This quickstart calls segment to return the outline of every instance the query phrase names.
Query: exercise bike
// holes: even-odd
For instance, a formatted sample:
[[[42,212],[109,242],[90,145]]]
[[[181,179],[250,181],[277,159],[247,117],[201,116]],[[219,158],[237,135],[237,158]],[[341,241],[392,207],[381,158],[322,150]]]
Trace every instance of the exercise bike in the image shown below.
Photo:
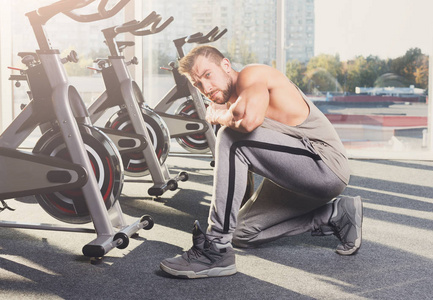
[[[133,81],[133,90],[147,125],[153,141],[158,140],[154,145],[159,159],[165,159],[168,151],[161,151],[164,145],[169,145],[170,138],[175,138],[183,148],[194,154],[204,154],[210,151],[214,157],[216,127],[210,126],[205,120],[206,108],[210,100],[201,95],[189,82],[186,77],[178,72],[175,62],[170,62],[170,68],[161,68],[171,71],[175,81],[175,85],[158,103],[153,109],[146,103],[140,89],[137,84]],[[217,41],[227,32],[226,28],[220,32],[217,26],[206,34],[199,33],[173,40],[180,60],[184,55],[183,46],[187,43],[195,43],[202,44]],[[130,176],[139,176],[146,175],[147,168],[138,157],[139,153],[130,151],[126,160],[129,164],[124,163],[126,174]],[[106,42],[109,46],[111,55],[115,57],[127,47],[133,46],[135,42],[112,42],[114,35],[112,31],[108,30],[103,32],[106,37]],[[130,122],[124,108],[118,113],[113,115],[107,126],[111,127],[124,128],[129,132]],[[108,61],[100,59],[96,61],[98,67],[97,71],[102,72],[107,87],[111,86],[112,80],[106,80],[107,75],[104,69]],[[89,107],[92,120],[97,120],[99,116],[96,111],[100,105],[96,102],[104,102],[107,96],[101,96],[103,100],[99,99]],[[136,33],[131,29],[130,33],[142,36],[159,32],[152,25],[152,29]],[[175,101],[187,98],[179,105],[174,114],[167,113]],[[126,28],[139,28],[138,24],[126,23]],[[128,64],[139,64],[135,56]],[[118,28],[117,31],[124,32],[122,28]]]
[[[102,74],[106,89],[88,108],[90,118],[93,123],[100,119],[108,109],[118,106],[120,110],[113,115],[106,124],[104,128],[99,129],[104,132],[114,141],[123,142],[122,138],[111,137],[113,133],[120,137],[129,136],[144,137],[145,142],[143,146],[126,147],[125,143],[116,143],[121,153],[125,174],[134,177],[144,176],[150,173],[154,184],[148,191],[149,195],[158,197],[168,190],[174,190],[178,188],[178,181],[185,181],[189,178],[187,172],[181,172],[171,179],[165,163],[169,150],[169,132],[163,120],[147,106],[138,107],[138,103],[144,103],[142,93],[136,82],[132,80],[127,65],[139,63],[135,57],[127,63],[121,53],[127,46],[133,46],[135,42],[126,42],[114,41],[118,34],[128,32],[137,36],[144,36],[157,33],[163,30],[173,21],[173,16],[166,20],[162,25],[158,26],[162,17],[153,12],[140,22],[134,20],[121,25],[108,28],[102,30],[105,40],[110,52],[108,59],[95,59],[97,67],[92,69]],[[148,30],[143,28],[150,27]]]
[[[205,120],[206,112],[206,108],[210,100],[204,97],[189,81],[185,76],[180,74],[175,62],[170,62],[170,69],[162,68],[171,71],[174,77],[175,85],[152,109],[147,105],[139,88],[134,82],[133,86],[136,97],[144,116],[157,114],[167,125],[170,136],[163,134],[159,134],[161,144],[167,144],[170,138],[175,138],[182,147],[191,153],[201,155],[211,152],[211,157],[215,159],[215,152],[216,136],[219,126],[212,126]],[[219,27],[215,27],[205,35],[199,32],[173,41],[175,45],[179,60],[185,56],[183,48],[187,43],[203,44],[217,41],[227,32],[227,28],[219,32]],[[125,124],[115,126],[127,128],[128,120],[124,113],[113,115],[114,119],[106,124]],[[244,199],[249,199],[252,195],[254,191],[254,178],[252,172],[248,172],[248,183]],[[110,52],[114,51],[116,46],[122,49],[135,44],[132,42],[120,42],[116,44],[106,42],[111,45]],[[167,113],[175,102],[186,98],[186,100],[180,104],[176,110],[174,115]],[[138,63],[137,59],[133,58],[130,63]],[[215,163],[213,159],[210,166],[214,166]],[[133,156],[138,153],[129,152]],[[154,126],[156,133],[158,126]],[[102,66],[106,63],[102,61]],[[89,111],[94,111],[90,107]],[[177,153],[175,155],[185,155]],[[151,119],[149,123],[153,123]]]
[[[152,108],[156,113],[161,116],[168,126],[171,138],[175,138],[179,145],[186,150],[195,154],[204,154],[210,151],[213,158],[215,155],[215,132],[218,130],[205,121],[206,109],[210,102],[210,100],[201,95],[197,89],[191,84],[187,78],[179,73],[175,62],[169,62],[170,68],[161,68],[172,72],[175,82],[175,86]],[[177,51],[178,59],[185,57],[183,46],[188,43],[204,44],[217,41],[227,32],[227,28],[221,31],[216,26],[205,35],[199,32],[189,36],[180,38],[173,41]],[[173,114],[166,113],[177,100],[187,98],[178,107]]]
[[[94,229],[79,228],[49,224],[35,224],[0,221],[0,227],[6,227],[79,232],[96,233],[97,237],[81,249],[84,255],[90,257],[101,257],[115,247],[122,249],[128,246],[130,237],[140,229],[151,229],[153,225],[152,217],[145,215],[131,225],[126,225],[117,197],[121,190],[123,182],[123,170],[118,150],[109,138],[101,131],[92,126],[86,107],[76,89],[69,84],[63,64],[77,60],[74,52],[66,58],[60,58],[59,51],[51,47],[43,26],[49,20],[58,14],[62,13],[79,22],[92,22],[111,17],[119,12],[130,0],[121,0],[110,9],[106,10],[107,0],[100,0],[97,13],[85,15],[77,14],[74,10],[87,6],[96,0],[62,0],[26,14],[32,27],[40,49],[33,53],[19,53],[28,70],[22,70],[21,76],[25,75],[31,91],[31,100],[0,136],[0,198],[4,204],[4,199],[35,195],[38,203],[48,214],[65,223],[81,224],[93,222]],[[17,149],[38,126],[43,134],[37,142],[31,154]],[[134,142],[125,138],[125,143]]]
[[[167,124],[172,138],[176,138],[177,143],[191,153],[200,155],[211,152],[212,158],[215,158],[216,133],[218,132],[219,126],[211,126],[205,121],[206,109],[210,102],[210,100],[203,96],[190,82],[185,76],[180,74],[174,61],[169,63],[170,68],[162,68],[172,72],[175,82],[175,86],[154,106],[153,110],[160,115]],[[217,41],[228,31],[225,29],[220,32],[218,27],[215,27],[205,35],[199,32],[186,37],[179,38],[173,41],[176,48],[179,60],[185,56],[183,46],[188,43],[204,44]],[[243,203],[249,199],[254,192],[254,177],[252,172],[248,172],[248,181],[244,197]],[[177,100],[187,98],[177,108],[174,115],[166,113]],[[197,123],[204,122],[204,130],[197,125],[194,126],[193,120]],[[215,161],[211,160],[211,166],[215,166]],[[144,101],[139,105],[144,106]]]

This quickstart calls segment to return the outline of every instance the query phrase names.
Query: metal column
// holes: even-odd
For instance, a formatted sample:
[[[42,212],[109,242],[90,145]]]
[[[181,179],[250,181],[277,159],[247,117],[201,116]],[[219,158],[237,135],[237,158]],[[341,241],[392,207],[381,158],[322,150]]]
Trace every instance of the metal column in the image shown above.
[[[277,10],[276,39],[276,68],[286,75],[286,69],[285,36],[285,0],[277,0]]]
[[[429,65],[429,74],[428,95],[428,115],[427,113],[428,119],[427,140],[427,147],[429,152],[433,152],[433,90],[432,92],[433,86],[433,50],[430,54]]]

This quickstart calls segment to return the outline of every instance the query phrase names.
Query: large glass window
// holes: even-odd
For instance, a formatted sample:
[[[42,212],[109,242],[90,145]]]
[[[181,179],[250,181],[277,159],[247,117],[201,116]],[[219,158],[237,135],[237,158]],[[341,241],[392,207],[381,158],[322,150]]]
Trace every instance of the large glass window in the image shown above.
[[[167,65],[171,61],[176,61],[178,55],[173,40],[188,36],[199,32],[206,34],[216,26],[221,31],[227,28],[227,33],[212,45],[218,48],[229,57],[236,68],[240,69],[248,63],[262,63],[272,65],[275,61],[275,48],[276,40],[275,31],[276,23],[275,18],[276,10],[275,1],[249,1],[245,0],[239,1],[222,0],[220,1],[175,0],[171,1],[148,1],[144,6],[143,17],[153,11],[158,12],[165,20],[170,16],[174,17],[174,22],[161,33],[143,38],[144,83],[143,87],[146,98],[151,105],[156,104],[169,89],[173,82],[171,73],[159,68]],[[186,53],[197,44],[185,44],[183,48]]]
[[[47,24],[46,29],[54,46],[59,48],[65,56],[72,48],[80,54],[80,64],[66,66],[72,82],[77,86],[86,102],[90,103],[105,88],[99,75],[87,69],[95,58],[108,55],[100,29],[138,17],[145,17],[152,11],[159,13],[163,21],[173,15],[174,21],[161,33],[135,38],[135,52],[125,52],[128,60],[137,55],[140,65],[131,67],[131,71],[138,80],[148,104],[152,107],[170,90],[174,83],[171,72],[164,69],[172,61],[176,62],[178,56],[173,40],[199,32],[206,33],[216,26],[229,30],[222,38],[213,44],[228,56],[237,70],[250,63],[260,63],[276,66],[277,56],[277,28],[282,25],[284,32],[284,53],[286,65],[283,72],[306,93],[325,114],[334,125],[351,157],[398,158],[432,158],[431,123],[432,106],[428,99],[429,77],[429,56],[432,51],[432,20],[429,15],[433,8],[433,2],[425,0],[284,0],[284,23],[277,24],[278,0],[241,0],[237,1],[185,0],[157,1],[135,1],[135,8],[126,15],[120,14],[114,18],[92,24],[78,24],[63,16],[58,16]],[[28,1],[18,0],[12,2],[13,51],[15,64],[19,65],[18,51],[32,51],[37,48],[33,34],[24,13],[53,1],[49,0]],[[27,99],[25,88],[14,88],[14,114],[19,111],[19,105]],[[188,52],[193,45],[186,44],[183,51]]]
[[[428,125],[429,116],[428,93],[429,55],[431,51],[431,24],[427,8],[432,6],[428,0],[408,1],[310,0],[284,0],[284,23],[286,74],[294,82],[310,97],[334,125],[351,157],[392,158],[431,158]],[[150,7],[165,16],[174,16],[176,24],[154,38],[144,51],[144,56],[151,51],[153,56],[169,60],[177,57],[171,40],[199,31],[206,32],[215,26],[228,29],[228,33],[216,44],[232,61],[238,69],[249,63],[262,63],[275,66],[276,56],[276,25],[277,1],[190,1],[151,2]],[[170,76],[159,70],[156,64],[163,65],[163,60],[152,59],[147,72],[151,83],[146,90],[150,103],[161,97],[167,89]],[[154,88],[156,71],[162,83],[166,80],[166,86]]]
[[[431,147],[428,142],[432,135],[428,130],[429,111],[431,107],[428,103],[429,73],[429,56],[432,52],[432,30],[430,12],[433,7],[431,1],[399,1],[315,0],[315,55],[306,65],[290,67],[291,72],[301,69],[298,82],[334,124],[351,157],[406,158],[422,158],[431,157]]]

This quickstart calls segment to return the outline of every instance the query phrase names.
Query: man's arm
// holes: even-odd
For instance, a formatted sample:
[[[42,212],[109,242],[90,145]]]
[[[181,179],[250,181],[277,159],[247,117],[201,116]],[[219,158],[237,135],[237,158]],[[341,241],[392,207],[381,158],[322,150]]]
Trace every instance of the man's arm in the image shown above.
[[[266,71],[263,66],[249,66],[240,72],[236,85],[236,90],[238,96],[234,102],[229,102],[225,107],[213,103],[208,107],[207,120],[213,124],[220,124],[241,132],[251,132],[263,123],[269,103],[269,95],[265,73]]]

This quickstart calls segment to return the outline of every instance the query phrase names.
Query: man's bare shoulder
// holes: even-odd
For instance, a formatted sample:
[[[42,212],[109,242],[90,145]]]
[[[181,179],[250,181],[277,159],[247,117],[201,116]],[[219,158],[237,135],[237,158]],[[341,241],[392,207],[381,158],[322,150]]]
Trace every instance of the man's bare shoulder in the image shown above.
[[[268,76],[285,78],[286,76],[278,70],[273,67],[267,65],[261,64],[252,64],[245,66],[240,72],[240,74],[244,74],[255,75],[263,78],[264,77],[270,77]]]
[[[240,74],[243,74],[248,73],[246,74],[253,73],[272,72],[276,71],[277,70],[267,65],[261,64],[248,64],[250,65],[246,65],[240,72]]]
[[[278,70],[270,66],[261,64],[249,64],[239,72],[239,83],[242,85],[246,85],[258,83],[264,83],[269,89],[278,88],[282,88],[282,87],[291,89],[294,88],[287,76],[282,73]]]
[[[259,64],[251,64],[244,67],[239,73],[239,83],[244,84],[259,82],[267,83],[271,79],[283,75],[279,71],[267,65]]]

